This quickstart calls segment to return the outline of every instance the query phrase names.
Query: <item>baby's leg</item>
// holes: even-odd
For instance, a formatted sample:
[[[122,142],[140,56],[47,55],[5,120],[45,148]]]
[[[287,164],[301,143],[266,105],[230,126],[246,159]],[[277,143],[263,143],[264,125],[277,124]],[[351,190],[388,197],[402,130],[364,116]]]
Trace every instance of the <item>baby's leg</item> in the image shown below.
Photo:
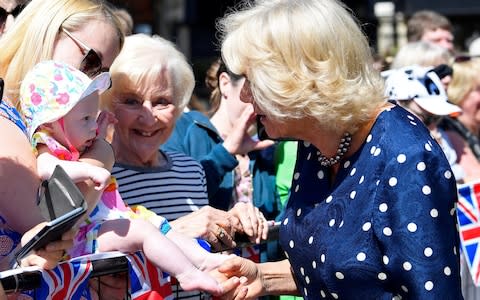
[[[98,241],[100,251],[112,251],[133,252],[142,250],[146,256],[151,262],[162,270],[177,278],[182,288],[186,291],[200,289],[213,294],[220,294],[221,288],[215,280],[207,274],[196,268],[177,245],[173,243],[167,238],[154,226],[150,222],[140,219],[117,219],[105,221],[99,230]]]
[[[228,255],[225,255],[217,253],[211,253],[206,250],[199,245],[195,240],[171,229],[166,235],[166,237],[176,244],[193,263],[196,267],[203,271],[210,271],[216,268],[222,264],[226,260],[232,256]]]

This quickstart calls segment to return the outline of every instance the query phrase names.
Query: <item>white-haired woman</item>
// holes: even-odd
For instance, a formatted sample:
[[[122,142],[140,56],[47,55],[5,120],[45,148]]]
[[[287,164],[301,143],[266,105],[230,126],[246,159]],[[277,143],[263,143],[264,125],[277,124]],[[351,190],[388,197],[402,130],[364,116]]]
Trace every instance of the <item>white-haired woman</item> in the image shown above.
[[[121,197],[130,205],[141,205],[166,218],[175,230],[187,236],[203,238],[209,242],[213,248],[234,245],[233,238],[236,232],[245,232],[250,236],[266,237],[268,229],[263,218],[251,204],[240,203],[227,212],[210,207],[208,201],[205,173],[200,163],[183,153],[159,150],[160,146],[169,138],[175,125],[175,121],[190,99],[195,84],[193,71],[183,54],[169,41],[159,37],[154,38],[143,34],[137,34],[126,37],[123,48],[111,67],[112,87],[101,96],[102,106],[113,113],[118,121],[114,125],[112,144],[115,154],[115,164],[111,172],[117,180]],[[200,296],[190,293],[178,296]]]
[[[238,286],[225,285],[226,298],[242,299],[271,294],[299,294],[308,299],[348,299],[439,298],[460,299],[459,250],[455,212],[456,190],[454,177],[442,151],[419,119],[402,108],[385,102],[383,85],[378,73],[374,71],[367,41],[354,19],[341,3],[335,0],[272,0],[249,3],[241,10],[228,15],[219,22],[222,38],[222,55],[230,71],[247,77],[240,99],[252,103],[270,137],[291,137],[304,141],[299,143],[291,193],[280,230],[280,241],[289,259],[285,261],[256,264],[238,257],[228,261],[218,270],[227,276],[246,276]]]

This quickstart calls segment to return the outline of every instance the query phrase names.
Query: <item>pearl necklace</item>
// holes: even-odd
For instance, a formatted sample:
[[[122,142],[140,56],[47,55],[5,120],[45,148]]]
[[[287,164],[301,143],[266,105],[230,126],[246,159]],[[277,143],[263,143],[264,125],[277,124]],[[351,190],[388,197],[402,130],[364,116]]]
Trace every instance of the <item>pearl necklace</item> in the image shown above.
[[[350,133],[346,132],[341,140],[338,146],[336,154],[332,157],[328,158],[322,154],[319,155],[318,160],[323,167],[329,167],[334,165],[338,163],[340,160],[350,148],[351,142],[352,137]]]

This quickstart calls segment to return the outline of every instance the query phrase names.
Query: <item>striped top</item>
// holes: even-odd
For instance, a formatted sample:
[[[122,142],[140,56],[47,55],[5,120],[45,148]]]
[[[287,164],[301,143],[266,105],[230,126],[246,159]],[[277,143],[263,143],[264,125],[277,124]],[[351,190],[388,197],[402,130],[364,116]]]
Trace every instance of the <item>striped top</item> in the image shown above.
[[[159,167],[146,167],[130,166],[119,163],[115,164],[112,171],[112,175],[116,177],[119,187],[119,191],[122,197],[130,206],[137,205],[141,205],[149,209],[171,221],[197,210],[202,207],[208,205],[208,199],[205,175],[204,171],[200,164],[192,158],[181,153],[175,152],[165,152],[161,151],[166,158],[166,164]]]
[[[119,187],[118,189],[124,201],[131,206],[136,205],[141,205],[171,221],[197,210],[204,206],[208,205],[208,198],[205,173],[200,163],[190,157],[178,152],[168,152],[160,151],[166,158],[166,162],[163,166],[148,168],[127,165],[119,163],[115,164],[111,173],[116,177]],[[203,293],[196,291],[183,291],[175,280],[172,284],[172,292],[176,300],[194,300],[203,299]]]

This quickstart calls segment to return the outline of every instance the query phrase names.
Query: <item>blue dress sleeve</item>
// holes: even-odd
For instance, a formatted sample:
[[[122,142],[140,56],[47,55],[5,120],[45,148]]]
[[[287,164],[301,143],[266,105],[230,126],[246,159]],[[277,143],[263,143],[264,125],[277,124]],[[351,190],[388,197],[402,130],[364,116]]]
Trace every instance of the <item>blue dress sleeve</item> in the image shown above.
[[[459,262],[459,240],[458,231],[451,229],[456,227],[456,217],[455,204],[457,200],[457,192],[454,177],[450,168],[441,154],[432,153],[431,141],[425,144],[425,151],[409,151],[407,146],[405,152],[390,160],[386,165],[384,174],[378,183],[379,187],[376,197],[372,220],[373,229],[378,240],[384,266],[384,271],[376,275],[380,280],[384,280],[400,295],[404,298],[413,299],[462,299],[460,287]],[[432,152],[437,152],[435,146]]]

